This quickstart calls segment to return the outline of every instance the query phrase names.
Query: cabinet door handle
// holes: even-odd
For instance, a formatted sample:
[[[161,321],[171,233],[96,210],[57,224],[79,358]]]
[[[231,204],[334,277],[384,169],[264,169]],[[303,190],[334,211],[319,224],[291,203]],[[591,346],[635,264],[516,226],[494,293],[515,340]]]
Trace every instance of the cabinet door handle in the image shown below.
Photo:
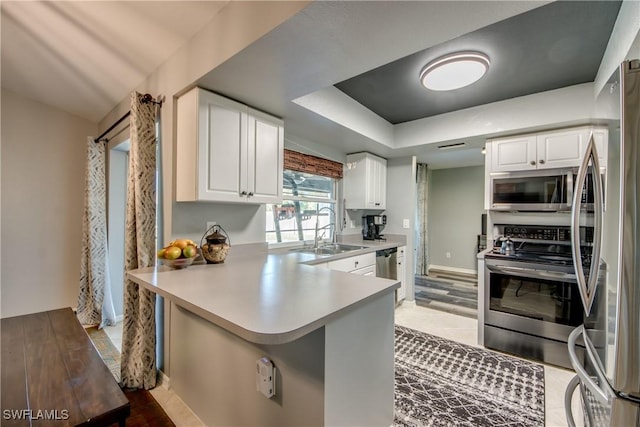
[[[242,196],[246,196],[247,194],[247,192],[245,191],[243,191],[239,194]]]
[[[536,163],[533,159],[530,163],[530,165],[535,166],[536,164]]]
[[[359,263],[358,261],[355,261],[355,267],[357,267]]]
[[[545,164],[545,160],[544,159],[540,159],[542,160],[539,160],[540,165],[541,164]]]
[[[250,197],[254,196],[254,193],[253,192],[249,192],[248,195],[248,197]]]

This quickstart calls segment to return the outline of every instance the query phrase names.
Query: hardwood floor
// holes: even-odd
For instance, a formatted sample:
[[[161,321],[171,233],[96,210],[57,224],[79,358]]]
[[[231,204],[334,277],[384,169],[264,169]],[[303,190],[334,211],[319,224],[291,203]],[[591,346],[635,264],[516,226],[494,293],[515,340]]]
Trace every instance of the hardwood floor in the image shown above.
[[[477,276],[468,274],[456,273],[438,270],[430,270],[428,277],[416,275],[415,280],[415,297],[417,305],[433,309],[447,312],[472,318],[477,318]]]

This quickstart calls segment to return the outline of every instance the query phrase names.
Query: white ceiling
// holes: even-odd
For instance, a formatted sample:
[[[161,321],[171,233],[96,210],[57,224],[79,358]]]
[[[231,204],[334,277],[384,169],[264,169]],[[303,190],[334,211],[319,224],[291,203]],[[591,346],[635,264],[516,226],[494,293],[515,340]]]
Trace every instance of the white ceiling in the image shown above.
[[[228,1],[4,1],[0,1],[1,13],[1,67],[2,87],[92,121],[98,122],[120,101],[207,23]]]

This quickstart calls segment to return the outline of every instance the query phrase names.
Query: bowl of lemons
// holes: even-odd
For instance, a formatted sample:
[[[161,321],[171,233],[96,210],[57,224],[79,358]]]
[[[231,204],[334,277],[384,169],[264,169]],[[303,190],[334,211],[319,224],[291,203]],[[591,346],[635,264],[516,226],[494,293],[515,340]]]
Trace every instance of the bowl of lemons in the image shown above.
[[[198,254],[197,245],[192,240],[186,239],[176,239],[158,251],[157,256],[162,264],[174,269],[183,269],[191,265]]]

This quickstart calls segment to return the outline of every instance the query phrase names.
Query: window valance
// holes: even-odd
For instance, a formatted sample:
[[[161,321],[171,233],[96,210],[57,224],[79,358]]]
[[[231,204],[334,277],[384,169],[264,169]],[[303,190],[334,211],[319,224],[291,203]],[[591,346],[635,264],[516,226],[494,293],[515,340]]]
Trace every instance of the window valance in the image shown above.
[[[284,169],[313,174],[336,179],[341,179],[343,175],[343,164],[338,162],[322,158],[285,149],[284,152]]]

